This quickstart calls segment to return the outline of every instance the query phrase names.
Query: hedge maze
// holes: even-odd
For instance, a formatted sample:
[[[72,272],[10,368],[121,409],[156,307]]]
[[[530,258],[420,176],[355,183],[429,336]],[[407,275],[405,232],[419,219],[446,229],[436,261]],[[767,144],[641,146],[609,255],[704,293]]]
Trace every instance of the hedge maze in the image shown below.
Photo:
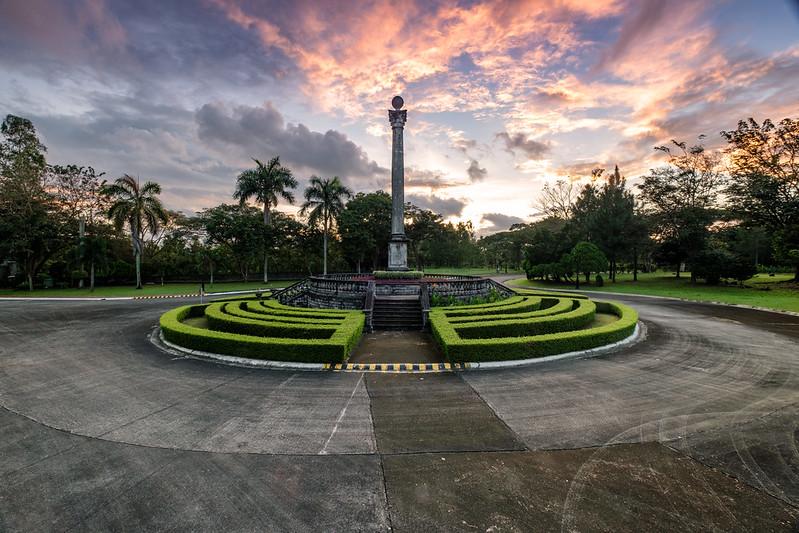
[[[431,308],[429,322],[433,335],[449,364],[534,358],[594,348],[622,340],[633,333],[638,320],[637,312],[628,306],[611,302],[592,301],[581,295],[529,291],[494,303]],[[164,339],[185,349],[253,359],[339,365],[346,363],[349,354],[361,336],[365,320],[364,312],[354,311],[289,307],[272,300],[257,300],[250,297],[215,301],[208,304],[184,306],[165,313],[160,319],[161,333]]]
[[[245,358],[310,363],[343,363],[361,335],[364,325],[364,316],[363,312],[320,309],[304,309],[285,306],[273,300],[259,301],[251,299],[240,299],[228,301],[217,301],[209,304],[185,306],[165,313],[159,320],[163,339],[187,349]],[[190,319],[205,319],[196,322]]]
[[[531,292],[492,304],[449,308],[432,308],[429,319],[433,335],[449,363],[494,361],[532,358],[594,348],[622,340],[632,334],[638,321],[637,311],[619,303],[591,301],[579,295],[555,295]],[[606,316],[599,321],[598,313]]]

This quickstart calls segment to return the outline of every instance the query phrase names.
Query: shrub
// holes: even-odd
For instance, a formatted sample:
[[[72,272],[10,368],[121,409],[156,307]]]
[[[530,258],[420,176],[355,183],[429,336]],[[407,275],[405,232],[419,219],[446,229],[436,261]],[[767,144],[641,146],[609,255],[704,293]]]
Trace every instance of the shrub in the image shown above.
[[[596,277],[596,286],[601,287],[605,286],[604,285],[604,280],[601,274],[597,274]]]
[[[600,327],[534,335],[497,337],[473,339],[462,338],[454,325],[450,323],[444,313],[430,313],[430,322],[434,337],[449,362],[474,362],[532,358],[598,347],[624,339],[634,331],[638,316],[634,309],[617,303],[609,302],[593,302],[597,311],[619,315],[619,320]]]
[[[587,300],[575,301],[577,305],[565,312],[547,315],[532,316],[525,318],[515,318],[511,316],[496,317],[479,322],[464,324],[454,324],[453,327],[461,339],[476,339],[531,336],[572,330],[581,328],[589,324],[594,320],[596,309],[594,302]]]
[[[313,363],[343,363],[362,333],[365,317],[361,311],[344,311],[344,316],[332,330],[332,334],[327,338],[262,337],[236,332],[228,332],[196,328],[180,322],[187,318],[214,315],[219,321],[222,305],[242,305],[234,303],[215,303],[182,307],[165,313],[160,320],[161,330],[165,339],[187,349],[248,358]],[[231,321],[239,320],[246,324],[242,329],[252,331],[256,329],[254,325],[247,323],[247,319],[228,316]],[[271,332],[276,332],[288,325],[282,324],[272,328]],[[316,329],[308,325],[307,330]],[[332,328],[325,326],[322,330]]]
[[[420,271],[374,271],[372,274],[375,280],[418,280],[423,278],[424,273]]]
[[[736,280],[742,286],[744,281],[751,278],[757,273],[757,266],[745,259],[738,257],[728,265],[725,273],[727,277]]]

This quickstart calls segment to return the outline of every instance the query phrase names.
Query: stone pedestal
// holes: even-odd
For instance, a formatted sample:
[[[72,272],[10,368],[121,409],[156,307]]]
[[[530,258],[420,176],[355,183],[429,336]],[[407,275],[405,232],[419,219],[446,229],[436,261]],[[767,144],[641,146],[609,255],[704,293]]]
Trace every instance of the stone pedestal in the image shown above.
[[[407,263],[407,243],[408,241],[404,234],[396,236],[393,233],[389,241],[388,258],[388,263],[387,270],[392,271],[405,271],[409,270]]]
[[[405,104],[401,97],[397,96],[392,100],[393,110],[389,110],[389,119],[392,129],[392,214],[391,235],[389,241],[388,270],[399,271],[409,270],[407,263],[407,240],[404,230],[404,147],[403,143],[404,125],[407,119],[407,111],[400,108]]]

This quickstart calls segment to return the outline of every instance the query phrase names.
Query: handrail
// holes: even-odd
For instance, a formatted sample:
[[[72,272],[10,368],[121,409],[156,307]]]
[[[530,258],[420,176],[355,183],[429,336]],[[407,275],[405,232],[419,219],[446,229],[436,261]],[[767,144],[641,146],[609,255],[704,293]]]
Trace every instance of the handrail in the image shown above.
[[[365,324],[371,332],[372,328],[372,321],[376,289],[376,285],[374,280],[368,282],[366,296],[364,302],[364,306],[363,311],[365,315]]]
[[[430,301],[428,287],[427,282],[420,282],[420,301],[422,313],[423,322],[422,327],[427,328],[430,309]]]
[[[513,290],[491,278],[485,278],[488,283],[491,287],[495,289],[504,297],[509,297],[518,294]]]
[[[278,300],[282,304],[286,305],[291,300],[303,294],[307,291],[310,285],[310,278],[305,278],[285,288],[278,291],[274,291],[270,297]]]

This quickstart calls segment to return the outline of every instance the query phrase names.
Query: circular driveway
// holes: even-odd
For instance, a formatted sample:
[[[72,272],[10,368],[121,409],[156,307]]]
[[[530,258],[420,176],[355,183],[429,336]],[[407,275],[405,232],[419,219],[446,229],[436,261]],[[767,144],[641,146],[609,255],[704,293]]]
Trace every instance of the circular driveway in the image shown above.
[[[799,525],[799,317],[749,309],[625,295],[602,296],[636,307],[649,332],[643,342],[606,355],[500,370],[442,374],[382,374],[282,371],[231,367],[171,355],[150,344],[149,337],[161,313],[183,303],[177,300],[41,301],[0,300],[0,531],[134,530],[319,531],[573,531],[651,529],[666,531],[791,531]]]

